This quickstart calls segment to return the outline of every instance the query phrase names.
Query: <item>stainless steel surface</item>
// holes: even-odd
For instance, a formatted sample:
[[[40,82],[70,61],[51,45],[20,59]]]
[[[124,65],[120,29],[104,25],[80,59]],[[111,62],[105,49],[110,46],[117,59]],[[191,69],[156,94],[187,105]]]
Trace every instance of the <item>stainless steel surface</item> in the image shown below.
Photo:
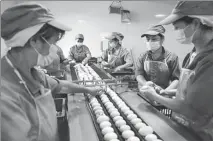
[[[68,114],[68,120],[70,131],[70,141],[99,141],[95,128],[92,122],[92,120],[86,106],[85,99],[83,95],[84,94],[77,94],[73,95],[69,95],[68,98],[69,99],[68,102],[69,109]]]
[[[196,139],[195,135],[179,125],[168,118],[166,116],[162,115],[148,103],[137,95],[137,93],[133,92],[125,92],[120,95],[130,106],[130,107],[134,109],[143,120],[150,125],[159,136],[165,141],[198,141],[200,140]]]

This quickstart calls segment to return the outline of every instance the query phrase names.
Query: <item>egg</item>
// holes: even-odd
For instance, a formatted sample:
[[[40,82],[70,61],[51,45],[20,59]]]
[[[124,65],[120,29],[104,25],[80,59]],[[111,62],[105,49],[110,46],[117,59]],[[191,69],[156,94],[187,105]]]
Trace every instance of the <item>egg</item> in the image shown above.
[[[120,103],[118,104],[117,104],[119,108],[121,108],[125,106],[128,106],[124,103]]]
[[[135,128],[138,130],[141,128],[146,126],[147,125],[141,122],[135,124]]]
[[[129,138],[128,137],[127,141],[139,141],[141,140],[137,137],[133,136]]]
[[[124,111],[130,110],[130,108],[126,106],[124,107],[123,108],[122,106],[121,111],[125,112]]]
[[[121,141],[117,139],[111,139],[113,140],[109,140],[112,141]]]
[[[124,120],[117,120],[115,123],[115,124],[117,127],[121,127],[121,126],[126,124],[126,121]]]
[[[110,105],[106,106],[107,111],[108,110],[112,108],[116,108],[115,107],[114,105]]]
[[[119,129],[122,133],[123,132],[127,130],[130,130],[131,129],[130,126],[126,125],[122,125],[122,127],[121,125]]]
[[[111,123],[108,121],[104,121],[100,123],[100,128],[103,129],[103,128],[111,126]]]
[[[111,113],[113,111],[118,111],[116,108],[112,107],[108,109],[108,112]]]
[[[104,121],[109,121],[109,117],[108,117],[104,115],[103,116],[99,116],[97,119],[97,122],[100,123]]]
[[[95,111],[99,109],[100,110],[103,108],[100,106],[96,106],[92,109]]]
[[[108,133],[114,132],[114,129],[111,127],[106,127],[102,129],[102,134],[104,135]]]
[[[117,139],[117,135],[115,133],[111,132],[104,135],[104,140],[109,141],[113,139]]]
[[[153,134],[148,134],[147,136],[146,134],[145,140],[148,141],[153,141],[157,139],[157,136]]]
[[[138,118],[135,118],[131,120],[131,123],[135,125],[135,124],[143,122],[142,121],[142,120]]]
[[[113,100],[117,99],[118,97],[119,96],[115,95],[111,97]]]
[[[110,99],[105,99],[101,101],[104,103],[104,104],[110,101],[108,100]]]
[[[127,116],[128,120],[133,120],[131,119],[137,118],[137,115],[135,114],[130,114]]]
[[[108,97],[103,97],[102,96],[101,101],[108,100],[109,100]]]
[[[104,104],[106,107],[110,105],[113,105],[113,103],[109,101],[109,102],[104,103]]]
[[[95,102],[98,102],[96,98],[92,98],[90,101],[91,104]]]
[[[102,109],[98,109],[100,110],[96,110],[95,113],[96,114],[100,113],[104,113]]]
[[[97,119],[100,115],[101,116],[105,115],[103,111],[101,112],[96,113],[96,114]]]
[[[133,113],[133,111],[129,110],[128,110],[123,113],[126,115],[134,114]]]
[[[120,116],[120,113],[116,111],[114,111],[110,114],[113,119],[115,116]]]
[[[115,111],[117,112],[119,111],[115,108],[113,109],[112,107],[111,110],[108,110],[110,114]]]
[[[99,106],[101,105],[98,103],[94,103],[93,102],[92,107]]]
[[[120,104],[126,104],[122,101],[118,101],[120,100],[116,101],[116,103],[119,107]]]
[[[122,137],[126,139],[127,139],[135,135],[133,131],[129,130],[125,130],[127,131],[122,132]]]
[[[144,126],[146,127],[143,127],[139,129],[139,133],[143,136],[145,136],[149,134],[152,134],[153,132],[153,131],[152,127],[148,126]]]
[[[123,120],[123,117],[119,116],[117,116],[113,118],[113,121],[116,122],[118,120]]]

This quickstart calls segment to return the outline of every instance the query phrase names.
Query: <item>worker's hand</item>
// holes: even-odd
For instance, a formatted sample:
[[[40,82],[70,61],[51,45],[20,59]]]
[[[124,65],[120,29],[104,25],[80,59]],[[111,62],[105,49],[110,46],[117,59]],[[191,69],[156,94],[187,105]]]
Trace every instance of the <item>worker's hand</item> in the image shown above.
[[[115,68],[114,71],[114,72],[118,72],[122,70],[122,68],[123,67],[119,66]]]
[[[86,61],[82,61],[82,63],[81,64],[85,66],[87,63]]]
[[[154,88],[150,86],[143,86],[140,90],[141,93],[150,100],[155,100],[155,98],[157,94]]]
[[[99,87],[88,87],[88,93],[92,95],[93,96],[99,95],[105,90],[103,88]]]
[[[102,61],[101,63],[102,67],[103,65],[104,67],[109,65],[110,64],[104,61]]]
[[[171,96],[175,96],[177,91],[177,89],[173,89],[169,90],[164,89],[160,91],[160,95]]]
[[[152,86],[153,88],[154,84],[152,81],[147,81],[145,84],[145,86]]]
[[[64,65],[68,65],[70,61],[67,59],[66,58],[63,62]]]
[[[76,61],[74,60],[72,60],[69,62],[70,66],[75,66],[76,65]]]

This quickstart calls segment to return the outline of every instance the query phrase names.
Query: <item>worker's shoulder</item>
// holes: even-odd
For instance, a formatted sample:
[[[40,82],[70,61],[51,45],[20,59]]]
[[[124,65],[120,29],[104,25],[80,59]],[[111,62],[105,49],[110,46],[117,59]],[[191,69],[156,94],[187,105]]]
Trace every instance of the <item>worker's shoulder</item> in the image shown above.
[[[200,58],[201,58],[200,60],[198,55],[198,57],[197,58],[199,59],[193,59],[198,62],[197,63],[195,69],[195,70],[199,71],[200,69],[200,71],[210,69],[212,70],[211,76],[213,73],[213,50],[211,51],[209,52],[211,53],[207,53],[203,54]]]
[[[89,49],[89,47],[85,45],[83,45],[81,46],[85,49]]]
[[[20,88],[18,84],[19,83],[16,83],[12,81],[7,79],[8,78],[2,77],[1,80],[1,99],[2,103],[4,101],[10,102],[8,101],[12,102],[16,102],[16,103],[20,102],[20,96],[21,98],[23,93],[24,93],[23,89]]]
[[[174,61],[178,59],[178,55],[177,54],[166,49],[164,49],[165,51],[165,55],[167,56],[164,56],[170,60]]]

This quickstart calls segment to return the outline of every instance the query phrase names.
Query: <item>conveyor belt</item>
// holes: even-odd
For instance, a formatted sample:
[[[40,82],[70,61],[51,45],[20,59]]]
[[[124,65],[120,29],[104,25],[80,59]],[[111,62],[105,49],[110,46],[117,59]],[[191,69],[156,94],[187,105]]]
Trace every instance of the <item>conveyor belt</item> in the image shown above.
[[[108,75],[107,75],[105,71],[99,68],[94,64],[91,64],[90,67],[100,76],[102,80],[106,79],[110,79],[112,78]]]

